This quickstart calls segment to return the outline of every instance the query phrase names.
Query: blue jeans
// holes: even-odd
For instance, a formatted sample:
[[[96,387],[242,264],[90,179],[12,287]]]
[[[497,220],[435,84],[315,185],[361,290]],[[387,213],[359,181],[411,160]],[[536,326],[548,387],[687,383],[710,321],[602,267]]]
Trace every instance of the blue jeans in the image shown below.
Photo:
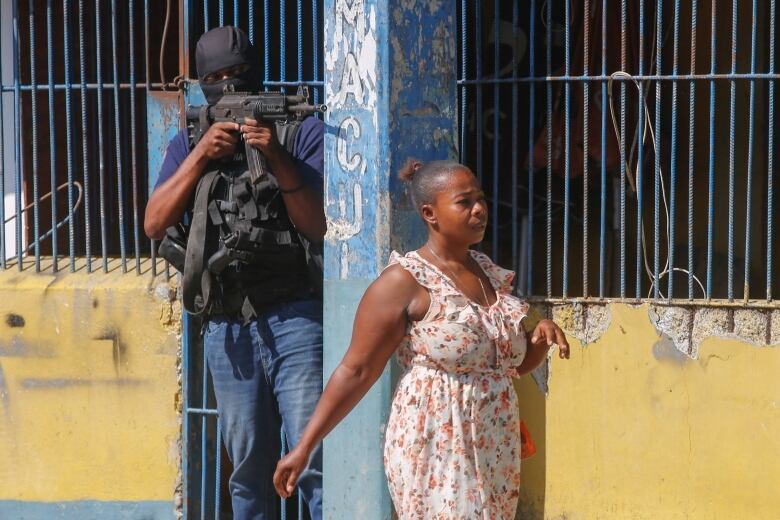
[[[322,301],[308,299],[284,303],[264,313],[247,325],[226,318],[214,317],[207,322],[204,333],[204,346],[213,382],[225,445],[234,467],[230,480],[230,490],[235,520],[277,520],[280,500],[273,487],[272,478],[280,454],[280,428],[282,424],[290,448],[297,444],[322,392]],[[320,446],[314,453],[309,468],[299,477],[299,490],[308,506],[313,520],[321,520],[322,476],[322,455]]]

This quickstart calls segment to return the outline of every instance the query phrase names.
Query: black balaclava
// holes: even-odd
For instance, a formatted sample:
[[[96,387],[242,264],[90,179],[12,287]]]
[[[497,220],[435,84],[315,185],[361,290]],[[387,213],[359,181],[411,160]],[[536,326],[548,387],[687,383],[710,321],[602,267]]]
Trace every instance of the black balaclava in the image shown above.
[[[255,92],[259,90],[257,63],[257,55],[245,32],[239,28],[231,26],[223,26],[209,31],[203,34],[198,41],[195,55],[198,75],[201,88],[209,104],[214,104],[222,97],[225,86],[233,86],[236,91],[246,91]],[[249,64],[250,68],[244,73],[235,77],[206,84],[201,81],[205,76],[223,69],[242,64]]]

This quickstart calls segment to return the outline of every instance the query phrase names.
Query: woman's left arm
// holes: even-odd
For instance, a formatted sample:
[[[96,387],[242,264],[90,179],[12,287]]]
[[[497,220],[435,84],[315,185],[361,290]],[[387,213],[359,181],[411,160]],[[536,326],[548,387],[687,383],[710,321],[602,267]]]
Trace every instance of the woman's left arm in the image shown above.
[[[526,332],[527,338],[527,350],[524,358],[517,371],[521,376],[531,372],[543,362],[547,356],[550,348],[554,345],[558,345],[560,358],[567,359],[570,357],[570,348],[565,336],[561,328],[551,320],[545,319],[540,321],[532,332]]]

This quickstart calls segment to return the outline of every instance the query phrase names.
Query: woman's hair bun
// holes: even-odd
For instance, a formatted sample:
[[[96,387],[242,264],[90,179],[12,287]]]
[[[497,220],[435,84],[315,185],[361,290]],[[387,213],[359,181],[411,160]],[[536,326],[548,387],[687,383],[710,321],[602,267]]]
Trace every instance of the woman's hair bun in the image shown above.
[[[412,181],[417,171],[424,166],[422,162],[413,158],[409,158],[399,172],[399,176],[403,181],[408,182]]]

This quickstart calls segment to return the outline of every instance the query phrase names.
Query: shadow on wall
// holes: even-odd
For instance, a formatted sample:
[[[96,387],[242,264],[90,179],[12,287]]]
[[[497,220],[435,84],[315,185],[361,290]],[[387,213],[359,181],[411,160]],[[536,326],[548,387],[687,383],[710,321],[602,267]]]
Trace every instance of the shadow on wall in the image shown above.
[[[536,453],[522,462],[520,497],[516,516],[517,520],[541,520],[545,519],[546,459],[547,450],[546,441],[546,399],[544,394],[537,384],[530,374],[514,381],[515,388],[518,393],[520,416],[527,428],[536,447]]]

